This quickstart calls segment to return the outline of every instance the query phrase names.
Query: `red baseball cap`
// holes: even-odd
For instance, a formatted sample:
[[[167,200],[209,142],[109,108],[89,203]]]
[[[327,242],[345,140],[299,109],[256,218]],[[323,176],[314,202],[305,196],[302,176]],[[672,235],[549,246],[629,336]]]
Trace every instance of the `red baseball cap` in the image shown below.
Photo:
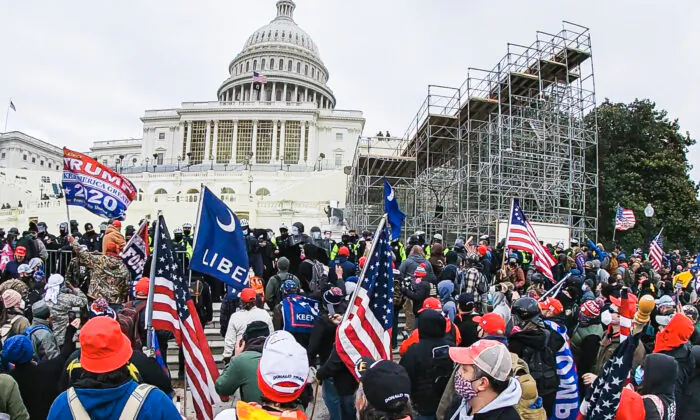
[[[359,267],[362,268],[364,267],[366,262],[367,258],[368,257],[364,256],[359,259]]]
[[[254,289],[252,288],[246,288],[242,290],[240,294],[240,298],[242,302],[255,302],[256,298],[256,293]]]
[[[483,316],[477,316],[473,318],[473,321],[480,325],[483,330],[488,334],[493,335],[505,335],[506,325],[505,319],[500,315],[493,312],[484,314]]]
[[[350,254],[349,250],[347,247],[343,246],[341,246],[338,251],[338,255],[341,256],[348,257]]]
[[[538,302],[538,306],[541,311],[548,310],[552,311],[556,315],[562,313],[564,309],[562,304],[559,300],[555,298],[548,297],[543,301]]]
[[[134,288],[137,294],[148,295],[149,289],[149,283],[150,279],[147,277],[143,277],[137,281]]]
[[[130,340],[122,331],[119,323],[115,320],[109,317],[100,316],[91,319],[84,325],[80,332],[79,339],[81,347],[80,363],[86,371],[97,374],[111,372],[127,364],[132,355],[132,349]]]
[[[26,256],[26,251],[27,253],[26,247],[22,246],[17,246],[14,251],[16,257],[17,256]]]
[[[418,310],[418,314],[427,309],[429,309],[441,311],[442,309],[442,305],[438,298],[430,297],[424,300],[422,307]]]
[[[112,223],[112,225],[118,228],[121,228],[121,222],[118,220],[114,220]]]

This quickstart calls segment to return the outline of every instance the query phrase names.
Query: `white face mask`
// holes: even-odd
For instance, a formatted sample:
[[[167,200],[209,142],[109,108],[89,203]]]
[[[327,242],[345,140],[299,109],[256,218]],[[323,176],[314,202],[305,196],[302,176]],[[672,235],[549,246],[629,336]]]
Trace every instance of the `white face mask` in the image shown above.
[[[299,233],[299,229],[295,226],[294,225],[291,229],[291,234],[294,235],[298,235]]]
[[[606,326],[609,325],[612,321],[612,315],[610,311],[606,310],[601,313],[601,320],[602,324]]]

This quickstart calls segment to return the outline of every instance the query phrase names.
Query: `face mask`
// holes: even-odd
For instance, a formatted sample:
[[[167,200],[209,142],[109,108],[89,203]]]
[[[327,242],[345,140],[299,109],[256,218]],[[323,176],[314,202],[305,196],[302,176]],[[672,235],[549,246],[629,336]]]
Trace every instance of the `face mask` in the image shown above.
[[[601,322],[602,324],[607,326],[608,324],[609,326],[612,321],[612,315],[610,311],[603,311],[600,316],[601,316]]]
[[[293,226],[291,230],[291,234],[294,235],[298,235],[299,233],[299,229],[297,227]]]
[[[494,300],[494,296],[493,293],[489,292],[488,295],[488,300],[489,304],[493,304]]]
[[[16,248],[17,244],[17,241],[13,241],[12,243],[12,247],[13,249]]]
[[[312,234],[312,238],[315,239],[321,239],[321,232],[313,232]]]
[[[182,234],[175,234],[174,236],[174,240],[178,242],[182,240],[183,236]]]
[[[640,366],[639,366],[634,370],[633,381],[635,385],[640,386],[642,384],[644,376],[644,369]]]
[[[463,379],[460,374],[455,374],[455,391],[459,396],[468,401],[472,399],[478,395],[478,391],[474,389],[471,382]]]

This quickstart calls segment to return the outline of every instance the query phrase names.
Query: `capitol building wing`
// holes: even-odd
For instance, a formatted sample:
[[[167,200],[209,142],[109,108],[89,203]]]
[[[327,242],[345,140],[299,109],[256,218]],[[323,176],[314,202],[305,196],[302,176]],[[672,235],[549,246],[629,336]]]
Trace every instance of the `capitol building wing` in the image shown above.
[[[95,141],[88,153],[100,162],[126,174],[139,190],[138,198],[130,207],[126,222],[135,223],[146,214],[154,215],[161,208],[172,225],[195,221],[199,187],[204,184],[227,201],[234,210],[249,218],[254,226],[277,228],[280,222],[303,221],[309,227],[328,223],[325,212],[328,205],[344,204],[347,179],[343,169],[349,166],[365,121],[361,111],[335,109],[336,99],[328,84],[329,74],[313,39],[294,22],[295,4],[292,0],[279,0],[276,4],[276,15],[272,21],[255,31],[245,42],[241,51],[229,64],[227,77],[220,84],[213,102],[184,102],[177,108],[147,110],[141,118],[143,125],[142,138]],[[26,176],[25,185],[16,186],[15,190],[31,191],[17,222],[23,224],[23,217],[37,217],[46,221],[62,218],[50,215],[59,199],[39,200],[39,189],[53,190],[51,184],[60,183],[60,172],[54,171],[45,174],[34,171]],[[76,219],[98,221],[97,217],[76,208]],[[13,180],[14,171],[22,168],[7,165],[6,175]],[[52,179],[46,186],[33,186],[33,177],[39,184],[46,181],[46,175]],[[10,212],[3,209],[0,219],[11,220]],[[10,185],[2,185],[1,190],[12,189]]]

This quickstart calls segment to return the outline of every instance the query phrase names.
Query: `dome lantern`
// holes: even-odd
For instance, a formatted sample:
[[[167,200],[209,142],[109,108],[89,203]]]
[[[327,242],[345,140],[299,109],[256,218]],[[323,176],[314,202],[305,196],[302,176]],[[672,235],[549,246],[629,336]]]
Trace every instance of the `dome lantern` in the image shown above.
[[[288,19],[293,21],[293,13],[296,6],[292,0],[279,0],[277,3],[277,19]]]

